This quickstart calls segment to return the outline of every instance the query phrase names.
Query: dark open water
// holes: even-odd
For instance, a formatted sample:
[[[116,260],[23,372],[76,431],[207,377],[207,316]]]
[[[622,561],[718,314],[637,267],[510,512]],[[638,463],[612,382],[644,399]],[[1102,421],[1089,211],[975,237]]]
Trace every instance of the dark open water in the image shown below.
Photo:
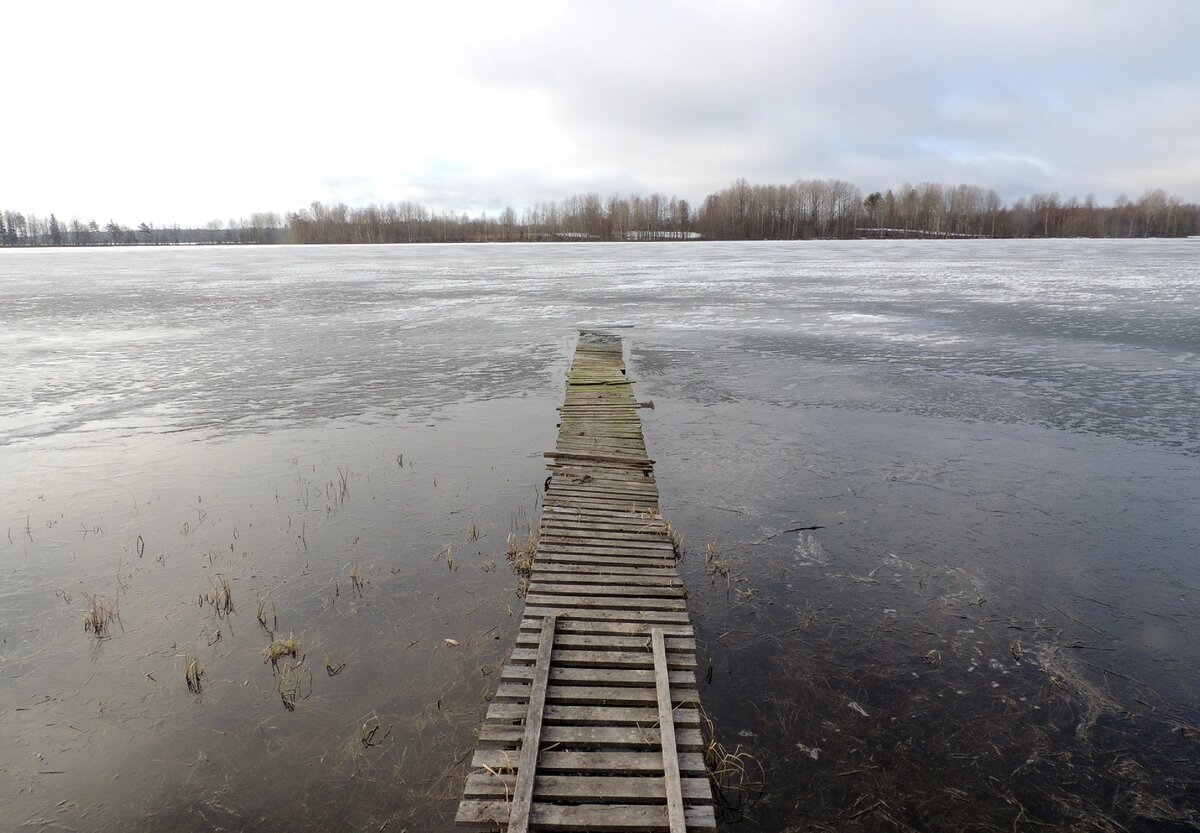
[[[710,678],[702,695],[720,741],[748,773],[726,812],[728,830],[1188,830],[1200,826],[1200,512],[1200,244],[1184,241],[958,242],[193,249],[3,252],[0,265],[0,828],[22,830],[447,830],[477,726],[522,605],[503,554],[505,536],[533,518],[576,326],[622,323],[639,396],[657,404],[642,416],[669,518],[686,536],[683,568]],[[280,698],[281,670],[263,660],[270,631],[299,639],[293,711]],[[83,631],[88,594],[120,612],[104,640]],[[223,617],[202,598],[225,580],[236,610]],[[203,691],[187,691],[184,665],[200,660]]]

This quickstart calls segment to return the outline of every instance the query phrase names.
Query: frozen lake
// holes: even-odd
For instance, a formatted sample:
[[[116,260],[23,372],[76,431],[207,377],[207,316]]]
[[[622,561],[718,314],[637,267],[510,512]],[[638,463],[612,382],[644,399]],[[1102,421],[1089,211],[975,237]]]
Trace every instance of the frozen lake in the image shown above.
[[[753,754],[766,785],[730,793],[726,817],[741,830],[864,829],[1194,829],[1200,821],[1200,244],[1161,240],[893,242],[113,249],[0,252],[0,636],[0,828],[23,830],[449,830],[468,752],[515,631],[520,584],[504,560],[505,537],[534,519],[576,327],[621,323],[638,396],[656,404],[641,415],[668,517],[685,535],[684,573],[708,678],[701,696],[724,746]],[[103,640],[82,628],[90,598],[118,610]],[[298,657],[275,666],[263,660],[272,636],[298,638]],[[205,598],[228,582],[235,610],[226,615]],[[188,691],[183,672],[193,658],[203,672],[201,692]]]

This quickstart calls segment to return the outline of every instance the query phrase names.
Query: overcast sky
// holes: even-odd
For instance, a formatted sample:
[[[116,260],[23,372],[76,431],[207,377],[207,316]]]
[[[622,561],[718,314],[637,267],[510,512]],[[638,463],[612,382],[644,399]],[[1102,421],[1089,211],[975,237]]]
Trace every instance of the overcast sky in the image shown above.
[[[580,192],[660,192],[697,201],[741,176],[758,183],[842,177],[871,192],[909,181],[966,182],[997,189],[1006,200],[1037,191],[1111,199],[1157,188],[1200,202],[1200,2],[1045,0],[1034,2],[747,2],[456,2],[451,3],[267,2],[56,2],[7,3],[0,17],[0,51],[5,67],[0,104],[0,208],[122,222],[192,223],[298,208],[315,199],[356,203],[414,200],[438,209],[494,212]]]

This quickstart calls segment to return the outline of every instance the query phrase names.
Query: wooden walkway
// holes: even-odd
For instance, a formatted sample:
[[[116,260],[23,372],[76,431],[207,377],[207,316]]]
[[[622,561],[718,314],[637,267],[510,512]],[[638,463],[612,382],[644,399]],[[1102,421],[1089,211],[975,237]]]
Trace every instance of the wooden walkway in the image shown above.
[[[618,338],[583,331],[569,373],[556,450],[547,454],[551,461],[536,556],[518,636],[483,725],[457,816],[458,824],[513,833],[528,831],[714,831],[715,819],[703,758],[695,672],[696,646],[669,529],[659,513],[659,497]]]

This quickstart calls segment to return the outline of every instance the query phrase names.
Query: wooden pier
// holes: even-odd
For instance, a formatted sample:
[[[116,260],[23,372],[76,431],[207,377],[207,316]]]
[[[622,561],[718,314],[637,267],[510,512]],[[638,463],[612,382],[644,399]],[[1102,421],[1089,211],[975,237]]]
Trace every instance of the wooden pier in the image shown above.
[[[570,369],[556,449],[548,454],[550,471],[535,558],[516,643],[487,712],[457,815],[459,825],[512,832],[560,830],[696,832],[716,830],[711,791],[704,766],[696,678],[696,646],[670,528],[659,513],[659,497],[619,339],[583,331]]]

